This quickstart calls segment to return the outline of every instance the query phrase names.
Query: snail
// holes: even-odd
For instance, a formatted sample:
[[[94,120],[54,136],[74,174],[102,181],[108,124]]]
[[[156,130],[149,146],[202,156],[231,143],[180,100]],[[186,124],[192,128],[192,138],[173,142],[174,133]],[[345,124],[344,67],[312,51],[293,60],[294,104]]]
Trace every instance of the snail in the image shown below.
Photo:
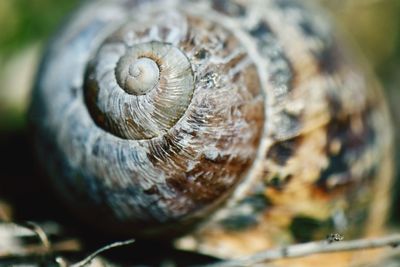
[[[248,254],[274,246],[317,239],[337,230],[348,238],[364,236],[382,230],[388,208],[388,194],[391,184],[391,126],[386,104],[378,82],[318,8],[306,1],[284,0],[216,0],[212,1],[154,0],[88,1],[74,14],[50,44],[40,67],[29,112],[36,155],[60,197],[78,217],[110,235],[173,240],[178,247],[224,258]]]

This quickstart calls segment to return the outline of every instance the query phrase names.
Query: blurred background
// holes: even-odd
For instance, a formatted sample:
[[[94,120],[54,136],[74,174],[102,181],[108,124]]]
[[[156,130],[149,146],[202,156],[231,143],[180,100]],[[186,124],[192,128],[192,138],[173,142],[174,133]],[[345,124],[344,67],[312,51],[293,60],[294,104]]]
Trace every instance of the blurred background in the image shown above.
[[[16,219],[21,220],[33,220],[47,212],[49,206],[56,205],[47,199],[46,188],[44,184],[38,183],[34,177],[35,167],[30,154],[29,141],[29,134],[27,130],[26,115],[30,92],[39,60],[50,35],[56,30],[67,14],[77,6],[79,0],[0,0],[0,153],[0,179],[8,182],[0,184],[0,220]],[[370,63],[384,86],[393,116],[394,128],[400,124],[400,0],[308,0],[321,2],[330,12],[338,25],[347,31]],[[400,224],[400,203],[399,190],[393,194],[393,204],[392,220],[393,225]],[[44,203],[47,209],[40,210],[34,208]],[[32,199],[32,191],[44,193],[37,195]],[[398,148],[400,143],[400,134],[396,134]],[[400,166],[400,157],[396,155],[397,166]],[[396,188],[400,188],[400,178],[398,178]]]

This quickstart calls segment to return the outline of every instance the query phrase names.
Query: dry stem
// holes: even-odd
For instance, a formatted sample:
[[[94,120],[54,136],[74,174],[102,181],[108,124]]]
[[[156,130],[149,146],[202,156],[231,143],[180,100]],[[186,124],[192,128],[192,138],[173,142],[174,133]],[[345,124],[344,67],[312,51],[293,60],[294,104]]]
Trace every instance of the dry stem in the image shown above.
[[[233,260],[229,260],[202,266],[203,267],[227,267],[250,266],[254,266],[258,264],[282,259],[302,257],[315,254],[326,253],[332,253],[336,252],[379,248],[389,246],[394,248],[400,245],[400,234],[389,235],[389,236],[371,239],[364,239],[345,241],[331,243],[327,240],[294,245],[263,251],[250,256]]]

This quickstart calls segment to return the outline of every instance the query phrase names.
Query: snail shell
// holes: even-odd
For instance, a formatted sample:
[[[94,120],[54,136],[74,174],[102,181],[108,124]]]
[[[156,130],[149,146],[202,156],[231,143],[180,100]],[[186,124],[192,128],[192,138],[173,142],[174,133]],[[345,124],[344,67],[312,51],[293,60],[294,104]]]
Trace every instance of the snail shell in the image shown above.
[[[338,230],[350,236],[359,236],[382,226],[387,208],[387,193],[391,179],[390,124],[384,99],[374,78],[348,50],[346,44],[335,35],[327,19],[315,8],[295,0],[242,1],[238,0],[164,1],[119,0],[115,1],[94,1],[82,6],[51,44],[42,63],[33,95],[30,116],[38,157],[64,201],[80,216],[109,233],[141,236],[178,235],[201,223],[196,230],[177,240],[177,246],[223,257],[249,253],[275,245],[314,239]],[[295,227],[306,224],[313,226],[313,230],[304,236]]]

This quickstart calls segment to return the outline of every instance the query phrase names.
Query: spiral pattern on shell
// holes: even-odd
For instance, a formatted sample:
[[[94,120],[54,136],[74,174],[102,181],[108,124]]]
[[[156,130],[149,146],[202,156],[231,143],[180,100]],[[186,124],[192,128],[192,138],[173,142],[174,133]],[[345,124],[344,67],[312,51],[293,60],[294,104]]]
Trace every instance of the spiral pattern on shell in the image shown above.
[[[374,79],[366,75],[367,71],[357,65],[340,39],[335,37],[329,24],[314,9],[294,0],[204,0],[200,1],[158,0],[92,1],[81,8],[49,47],[39,73],[30,111],[37,154],[64,200],[84,218],[109,232],[130,233],[140,236],[181,234],[200,221],[210,219],[190,236],[182,239],[178,246],[228,258],[239,251],[257,251],[271,245],[304,240],[294,230],[297,221],[310,218],[325,230],[350,229],[360,236],[360,217],[385,218],[383,213],[377,216],[372,204],[390,185],[390,145],[389,120],[384,100]],[[244,242],[250,237],[258,241],[251,244]],[[378,167],[377,162],[388,162],[388,166]],[[313,238],[324,232],[318,227]],[[221,241],[223,250],[216,250]]]
[[[118,10],[124,19],[112,17],[103,21],[78,21],[86,31],[76,32],[54,44],[55,52],[47,66],[50,70],[54,63],[53,76],[48,82],[69,86],[52,93],[55,105],[49,115],[58,113],[64,119],[50,120],[53,135],[57,136],[55,143],[49,145],[59,152],[56,158],[66,162],[61,174],[63,183],[71,190],[87,190],[71,194],[82,196],[81,202],[104,219],[106,225],[108,220],[137,225],[168,224],[179,219],[188,220],[216,207],[226,198],[233,187],[244,176],[256,155],[264,123],[263,97],[260,90],[260,83],[253,59],[247,55],[244,45],[231,31],[218,24],[173,8],[156,10],[146,8],[147,4],[141,3],[148,16],[134,16],[129,12]],[[66,45],[76,47],[79,51],[70,50],[58,55],[57,50]],[[69,51],[80,54],[79,59],[69,54]],[[67,60],[67,64],[60,66],[57,62]],[[99,29],[109,33],[103,36]],[[103,206],[91,204],[105,202]],[[82,184],[82,188],[75,187],[77,183]],[[70,81],[76,81],[77,85],[73,86]],[[54,85],[44,86],[50,90]],[[62,73],[63,77],[53,78]],[[129,22],[121,26],[121,21]]]
[[[148,43],[142,43],[129,46],[122,40],[117,40],[111,36],[111,43],[105,42],[100,49],[93,62],[89,64],[85,89],[87,104],[97,125],[109,132],[126,139],[148,139],[165,134],[177,121],[187,109],[192,97],[194,88],[193,75],[190,62],[179,49],[167,43],[153,41]]]

